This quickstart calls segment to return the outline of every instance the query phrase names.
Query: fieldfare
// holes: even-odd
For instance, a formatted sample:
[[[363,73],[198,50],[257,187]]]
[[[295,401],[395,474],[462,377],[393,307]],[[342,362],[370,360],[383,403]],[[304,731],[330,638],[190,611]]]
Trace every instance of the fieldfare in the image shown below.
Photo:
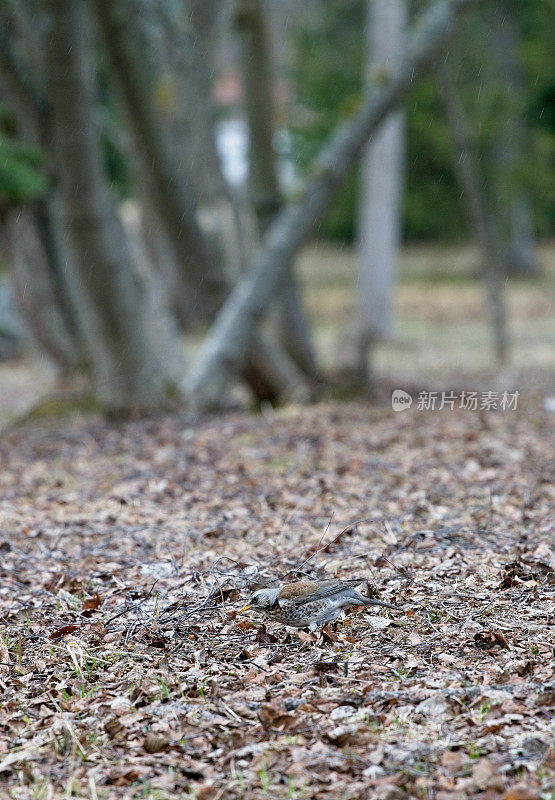
[[[238,613],[245,611],[252,607],[264,613],[288,626],[301,628],[307,627],[312,630],[337,618],[343,609],[353,605],[378,606],[393,609],[397,607],[359,594],[353,587],[364,580],[359,578],[342,581],[338,579],[332,579],[317,581],[301,581],[258,590],[251,597],[249,601]]]

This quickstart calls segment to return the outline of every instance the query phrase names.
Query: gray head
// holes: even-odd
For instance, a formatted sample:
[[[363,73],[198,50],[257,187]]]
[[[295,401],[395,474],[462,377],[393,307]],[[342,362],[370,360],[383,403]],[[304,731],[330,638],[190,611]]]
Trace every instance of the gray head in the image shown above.
[[[261,589],[253,593],[247,604],[239,611],[239,613],[251,607],[261,610],[269,610],[276,604],[281,587],[277,587]]]

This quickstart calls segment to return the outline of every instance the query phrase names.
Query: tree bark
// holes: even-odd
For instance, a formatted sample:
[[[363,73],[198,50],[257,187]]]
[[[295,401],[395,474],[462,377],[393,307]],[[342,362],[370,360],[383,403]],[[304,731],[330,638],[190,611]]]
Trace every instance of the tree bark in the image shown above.
[[[404,150],[404,115],[400,110],[389,115],[379,128],[362,157],[362,184],[358,224],[359,296],[359,319],[356,333],[358,377],[362,385],[372,386],[372,371],[370,362],[375,344],[387,338],[391,334],[392,316],[392,297],[400,245],[400,223]],[[406,0],[368,0],[368,86],[378,83],[391,73],[402,56],[407,13]]]
[[[483,183],[474,150],[470,128],[466,116],[449,64],[445,59],[439,59],[437,69],[438,81],[443,104],[445,109],[457,155],[455,164],[462,190],[466,198],[466,208],[471,228],[474,232],[482,252],[484,276],[486,281],[494,339],[495,353],[500,363],[506,362],[508,347],[503,289],[505,274],[503,252],[500,235],[489,200],[483,188]]]
[[[75,338],[68,327],[68,320],[64,318],[63,309],[49,270],[48,258],[32,209],[17,208],[9,210],[3,226],[6,240],[6,249],[11,269],[11,277],[19,309],[25,321],[37,348],[55,364],[63,375],[70,373],[77,363],[79,356]]]
[[[160,407],[164,401],[166,371],[148,326],[145,298],[132,267],[128,244],[104,175],[98,139],[94,124],[94,82],[87,38],[86,5],[80,0],[48,0],[51,19],[48,60],[49,93],[51,104],[54,162],[72,255],[83,303],[83,326],[99,393],[109,413],[128,415]]]
[[[452,30],[458,16],[474,0],[436,0],[424,15],[407,43],[403,60],[387,85],[374,90],[354,119],[339,128],[318,158],[302,199],[280,213],[270,228],[252,270],[236,287],[219,314],[216,321],[188,375],[188,391],[197,404],[214,401],[221,396],[229,379],[240,369],[252,335],[295,256],[308,238],[358,158],[366,142],[386,116],[398,105],[409,86],[437,52]]]
[[[273,96],[273,83],[270,51],[271,47],[265,21],[262,0],[238,0],[235,11],[235,21],[241,37],[242,68],[244,103],[249,129],[249,161],[248,184],[249,196],[257,221],[260,236],[265,233],[282,205],[276,157],[273,141],[275,132],[275,108]],[[284,350],[307,375],[313,377],[317,375],[316,362],[307,319],[302,305],[298,281],[292,264],[281,284],[274,306],[276,335]]]
[[[47,195],[32,203],[32,211],[37,231],[45,256],[45,265],[68,340],[68,346],[73,355],[72,366],[83,365],[86,354],[83,332],[80,325],[79,316],[78,288],[74,283],[74,278],[70,266],[71,255],[66,243],[63,231],[59,198],[56,190],[51,187]]]
[[[248,186],[250,201],[254,209],[261,233],[266,230],[282,205],[273,140],[275,128],[275,112],[273,94],[273,80],[269,50],[270,44],[265,22],[263,8],[261,0],[237,0],[235,12],[235,23],[240,35],[244,105],[249,129],[249,144],[248,159],[249,163]]]
[[[221,251],[215,240],[210,247],[196,219],[199,197],[191,188],[194,183],[184,161],[189,137],[180,142],[173,141],[168,123],[152,100],[153,90],[150,76],[145,69],[144,54],[140,47],[140,31],[132,23],[135,0],[94,0],[97,16],[120,88],[139,155],[144,164],[148,164],[152,196],[158,209],[160,224],[164,227],[165,239],[174,249],[182,278],[190,293],[199,320],[210,323],[230,292],[228,254]],[[292,368],[285,372],[267,365],[260,375],[256,375],[272,349],[277,361],[284,362],[284,355],[275,352],[275,347],[255,336],[245,356],[244,374],[256,395],[261,387],[265,387],[262,399],[288,394],[305,395],[304,382],[300,373]],[[197,147],[202,143],[202,132],[196,128]],[[215,197],[210,197],[213,209],[206,215],[214,216]],[[225,200],[225,186],[222,179],[222,194],[217,200]],[[212,135],[212,128],[204,133],[205,143]],[[289,381],[295,376],[297,386],[294,390]],[[200,193],[206,194],[206,186]],[[205,159],[211,160],[209,152]]]
[[[215,132],[216,112],[212,98],[213,94],[215,33],[222,4],[220,0],[187,0],[177,4],[179,14],[170,15],[167,3],[160,4],[161,15],[164,23],[164,38],[168,43],[169,67],[176,84],[176,100],[171,106],[170,116],[181,157],[185,157],[196,188],[197,201],[202,206],[218,203],[223,196],[229,200],[217,150]]]
[[[491,20],[486,32],[487,39],[484,43],[491,51],[490,58],[493,62],[493,70],[498,92],[503,95],[503,113],[499,114],[498,135],[493,155],[493,159],[496,169],[496,202],[501,222],[501,234],[506,270],[510,275],[531,276],[540,273],[536,254],[530,201],[522,178],[526,152],[529,142],[525,114],[525,95],[522,71],[519,59],[520,33],[515,13],[506,3],[496,0],[489,7]]]
[[[168,239],[177,254],[182,279],[191,293],[193,304],[203,308],[213,315],[220,306],[225,292],[225,286],[215,253],[209,246],[196,221],[196,197],[183,163],[184,153],[178,159],[167,125],[153,101],[153,88],[144,52],[140,47],[141,33],[137,23],[138,13],[134,0],[94,0],[96,14],[121,92],[135,144],[145,164],[149,165],[148,175],[149,185]]]
[[[524,277],[531,277],[540,275],[540,268],[536,252],[536,240],[533,225],[531,202],[529,197],[525,192],[520,192],[511,200],[509,228],[509,240],[505,257],[508,274]]]
[[[73,301],[68,268],[69,255],[64,245],[55,187],[50,186],[44,196],[26,203],[24,207],[11,209],[7,216],[6,231],[15,287],[21,310],[36,344],[64,374],[84,363],[84,349],[78,321],[79,315]],[[48,106],[44,82],[44,53],[46,49],[44,33],[44,13],[39,20],[30,20],[22,5],[0,4],[0,86],[15,119],[18,140],[42,149],[46,153],[51,145]]]

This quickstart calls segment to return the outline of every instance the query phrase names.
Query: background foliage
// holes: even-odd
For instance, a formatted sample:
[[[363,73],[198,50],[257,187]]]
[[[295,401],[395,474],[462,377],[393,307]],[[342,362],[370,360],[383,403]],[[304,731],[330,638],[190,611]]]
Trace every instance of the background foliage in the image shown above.
[[[300,19],[291,39],[290,77],[294,85],[293,134],[294,157],[301,169],[305,169],[337,122],[348,117],[360,104],[363,89],[365,4],[363,0],[325,0],[326,13],[322,13],[323,0],[316,0]],[[406,105],[407,146],[403,228],[406,239],[455,238],[465,233],[465,220],[459,204],[459,189],[454,175],[452,145],[433,77],[427,76],[420,80],[409,95]],[[527,121],[525,162],[520,164],[533,203],[535,228],[540,235],[551,235],[555,229],[555,187],[553,182],[555,101],[555,69],[551,33],[553,12],[546,0],[525,0],[509,8],[521,33],[520,65],[523,72],[524,114]],[[482,19],[469,18],[457,44],[453,43],[463,97],[471,118],[483,164],[495,158],[496,143],[501,133],[497,119],[507,119],[509,96],[503,75],[490,52],[489,30]],[[329,237],[349,240],[353,237],[357,191],[357,175],[353,177],[326,218],[321,232]],[[482,40],[480,48],[465,48],[468,35]]]
[[[13,121],[4,106],[0,104],[0,206],[8,203],[16,205],[27,200],[40,196],[46,188],[46,181],[42,168],[42,155],[39,148],[23,144],[17,141],[13,134]]]

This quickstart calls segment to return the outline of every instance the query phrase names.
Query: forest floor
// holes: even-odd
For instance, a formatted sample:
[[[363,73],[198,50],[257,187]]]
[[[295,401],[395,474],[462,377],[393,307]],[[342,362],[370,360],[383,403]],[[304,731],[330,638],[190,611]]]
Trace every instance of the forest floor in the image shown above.
[[[555,706],[555,570],[552,468],[553,446],[541,397],[529,391],[517,411],[393,411],[386,404],[332,403],[255,415],[235,414],[190,423],[176,416],[113,427],[92,419],[14,430],[0,445],[0,616],[0,796],[15,798],[218,798],[330,798],[532,800],[552,798],[555,789],[554,712]],[[323,637],[237,612],[253,588],[292,571],[314,576],[362,577],[362,588],[399,607],[397,611],[355,609]]]
[[[511,367],[492,370],[482,285],[467,276],[475,255],[467,250],[406,253],[398,301],[401,318],[395,340],[380,351],[378,373],[384,389],[373,403],[356,401],[193,419],[175,414],[116,427],[91,416],[29,418],[0,437],[0,798],[49,800],[73,797],[223,800],[316,799],[552,800],[555,795],[555,572],[552,414],[548,412],[555,353],[547,279],[555,273],[554,247],[545,250],[545,278],[509,284],[513,349]],[[354,609],[324,635],[290,629],[238,610],[255,587],[295,575],[361,577],[361,589],[397,606],[397,611]],[[334,347],[353,310],[352,253],[312,247],[301,260],[307,302],[328,367],[334,364]],[[1,366],[0,425],[24,411],[50,389],[44,374],[25,362]],[[516,410],[459,409],[461,390],[520,391]],[[419,411],[418,390],[435,388],[458,393],[454,409]],[[415,401],[404,413],[392,412],[389,389],[409,389]],[[452,268],[438,283],[433,274],[447,258]]]

